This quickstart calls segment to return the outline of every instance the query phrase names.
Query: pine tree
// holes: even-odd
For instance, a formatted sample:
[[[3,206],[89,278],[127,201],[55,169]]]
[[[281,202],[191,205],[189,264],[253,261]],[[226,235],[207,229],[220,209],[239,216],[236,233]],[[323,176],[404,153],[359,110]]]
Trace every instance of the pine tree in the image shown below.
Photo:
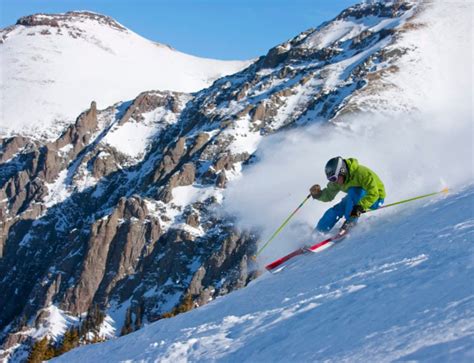
[[[121,333],[122,336],[130,333],[133,332],[132,321],[132,315],[131,310],[129,307],[126,312],[125,320],[124,325],[122,328]]]
[[[48,344],[46,351],[43,357],[43,360],[49,360],[59,355],[56,348],[55,348],[52,343]]]
[[[45,336],[43,339],[36,341],[33,345],[29,354],[27,362],[29,363],[33,363],[42,362],[42,358],[46,350],[48,344],[48,340]]]
[[[53,357],[54,356],[48,357],[51,353],[51,348],[49,344],[49,340],[46,336],[41,339],[35,342],[32,347],[29,355],[27,361],[29,363],[39,363],[47,359],[49,359]]]
[[[90,307],[80,329],[79,334],[80,337],[87,341],[90,339],[86,339],[88,333],[92,333],[94,336],[92,342],[98,341],[99,337],[98,336],[100,331],[100,327],[105,319],[105,313],[100,309],[99,305],[95,304]]]
[[[80,340],[78,328],[73,327],[68,330],[65,332],[63,340],[57,351],[58,354],[63,354],[76,347],[79,345],[79,340]]]
[[[144,310],[143,303],[140,303],[140,304],[136,306],[135,311],[136,320],[135,321],[135,326],[134,331],[138,330],[142,327],[142,323]]]
[[[181,302],[179,306],[176,307],[170,312],[165,313],[161,315],[161,318],[169,318],[174,316],[188,311],[193,309],[194,307],[194,302],[191,294],[186,294],[188,295],[185,295]]]
[[[177,314],[183,313],[193,309],[194,307],[194,302],[193,302],[191,294],[187,294],[183,299],[181,303],[178,307],[176,313]]]
[[[86,316],[84,319],[80,319],[79,327],[74,326],[68,329],[65,333],[62,342],[57,348],[45,337],[35,342],[32,347],[27,362],[30,363],[39,363],[65,353],[81,344],[81,338],[84,343],[94,343],[104,341],[99,335],[100,328],[105,318],[105,313],[95,303],[88,311]],[[129,323],[130,333],[133,329],[131,319],[131,313],[129,310]],[[94,336],[91,340],[86,338],[88,333],[94,334]]]

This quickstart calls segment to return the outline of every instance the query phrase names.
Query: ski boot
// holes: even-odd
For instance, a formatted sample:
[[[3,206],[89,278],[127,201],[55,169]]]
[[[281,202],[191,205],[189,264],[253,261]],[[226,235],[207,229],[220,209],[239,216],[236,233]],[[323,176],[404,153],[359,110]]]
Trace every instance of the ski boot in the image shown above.
[[[357,224],[357,220],[346,220],[343,224],[339,230],[339,235],[344,235],[348,234],[351,229]]]

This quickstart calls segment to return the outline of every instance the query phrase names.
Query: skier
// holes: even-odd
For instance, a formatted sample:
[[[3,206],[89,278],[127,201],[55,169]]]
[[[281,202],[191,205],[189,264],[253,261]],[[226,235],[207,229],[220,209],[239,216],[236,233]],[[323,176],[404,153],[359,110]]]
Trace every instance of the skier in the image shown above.
[[[386,195],[384,185],[376,173],[366,167],[359,164],[356,158],[352,158],[344,159],[340,156],[332,158],[328,161],[325,167],[325,172],[329,182],[323,190],[318,184],[314,185],[310,188],[310,193],[313,198],[325,202],[332,201],[340,190],[348,194],[337,204],[328,210],[327,210],[316,226],[316,230],[323,233],[330,231],[340,218],[345,217],[345,221],[340,230],[340,233],[345,233],[357,223],[358,218],[366,210],[379,208],[383,203]]]

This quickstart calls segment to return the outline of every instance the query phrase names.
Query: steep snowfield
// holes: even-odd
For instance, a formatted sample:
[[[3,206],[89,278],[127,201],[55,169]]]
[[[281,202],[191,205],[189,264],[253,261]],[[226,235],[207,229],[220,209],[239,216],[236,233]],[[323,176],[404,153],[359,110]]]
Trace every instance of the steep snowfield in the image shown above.
[[[0,31],[0,38],[6,38],[0,45],[0,54],[2,73],[0,80],[0,136],[18,133],[52,138],[65,129],[63,125],[71,123],[94,99],[100,109],[117,102],[129,100],[146,90],[168,90],[186,92],[193,92],[209,86],[215,79],[234,73],[247,66],[250,61],[222,61],[195,57],[148,40],[114,22],[103,22],[103,16],[82,12],[77,12],[57,21],[59,26],[40,25],[32,26],[17,25],[11,29],[5,28]],[[57,16],[36,15],[41,18],[55,20]]]
[[[169,320],[158,321],[133,334],[107,343],[84,347],[60,357],[55,362],[103,361],[107,362],[198,361],[240,361],[251,362],[264,361],[370,361],[385,362],[397,360],[407,360],[467,362],[474,358],[474,286],[471,279],[474,274],[474,186],[469,186],[444,198],[416,203],[410,207],[399,207],[398,214],[373,215],[349,238],[326,251],[297,258],[283,270],[275,275],[266,273],[246,288],[219,299],[203,307]]]

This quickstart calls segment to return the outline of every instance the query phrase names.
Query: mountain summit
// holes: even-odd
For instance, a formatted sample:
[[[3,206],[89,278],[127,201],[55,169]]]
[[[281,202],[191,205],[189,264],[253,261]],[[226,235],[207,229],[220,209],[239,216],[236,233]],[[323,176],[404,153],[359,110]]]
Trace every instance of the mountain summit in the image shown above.
[[[81,28],[80,24],[89,21],[104,25],[123,31],[127,31],[128,30],[110,17],[89,11],[72,11],[62,14],[45,14],[41,13],[27,16],[20,18],[16,23],[16,25],[22,25],[27,27],[42,26],[40,25],[48,26],[52,28],[61,28],[64,30],[70,30],[69,35],[74,36],[74,30],[79,33],[81,32]],[[41,35],[47,35],[47,31],[43,31]]]
[[[0,30],[0,56],[2,60],[2,75],[0,79],[1,99],[0,135],[27,135],[45,139],[53,139],[95,100],[100,107],[135,98],[143,90],[167,90],[185,92],[195,92],[210,85],[215,79],[235,72],[247,66],[250,61],[223,61],[200,58],[183,53],[161,44],[145,39],[109,17],[86,11],[75,11],[62,14],[37,14],[20,18],[15,25]]]

